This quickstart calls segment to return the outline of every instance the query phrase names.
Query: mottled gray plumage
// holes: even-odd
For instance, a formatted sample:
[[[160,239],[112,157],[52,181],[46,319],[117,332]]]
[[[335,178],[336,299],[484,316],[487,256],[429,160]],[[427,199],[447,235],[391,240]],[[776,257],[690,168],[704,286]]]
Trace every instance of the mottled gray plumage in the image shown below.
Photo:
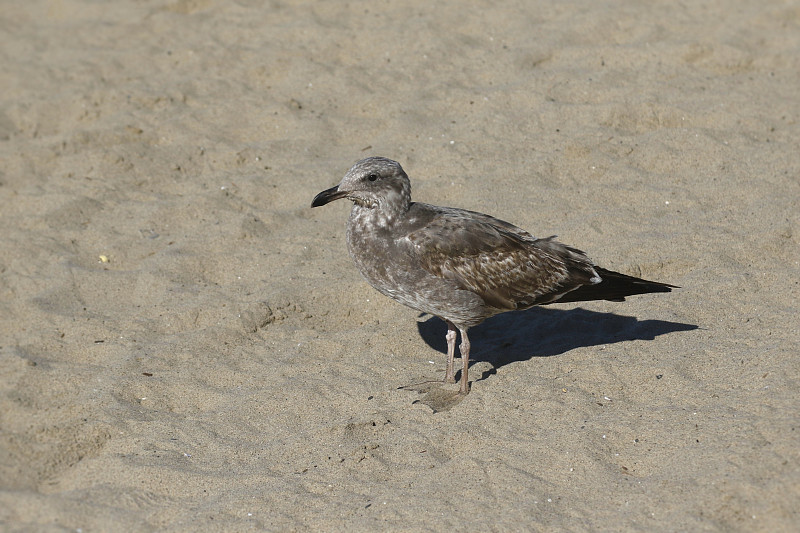
[[[409,179],[399,163],[382,157],[371,157],[357,162],[346,174],[339,185],[319,193],[310,206],[317,207],[342,198],[352,200],[353,206],[347,225],[347,242],[350,255],[359,271],[371,285],[383,294],[419,311],[440,317],[447,323],[448,361],[445,382],[455,382],[454,357],[457,328],[463,337],[460,347],[463,365],[460,392],[468,394],[469,328],[496,314],[552,303],[597,300],[623,301],[625,296],[654,292],[669,292],[674,286],[640,279],[599,268],[581,251],[559,243],[552,237],[538,239],[516,226],[484,214],[455,208],[441,207],[411,201]]]

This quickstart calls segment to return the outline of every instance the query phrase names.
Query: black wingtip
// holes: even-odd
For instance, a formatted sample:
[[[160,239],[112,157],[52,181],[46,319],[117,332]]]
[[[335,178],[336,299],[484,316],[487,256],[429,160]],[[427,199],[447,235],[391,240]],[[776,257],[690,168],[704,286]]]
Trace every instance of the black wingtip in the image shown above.
[[[601,282],[593,285],[585,285],[566,294],[556,302],[561,303],[598,300],[618,301],[624,301],[627,296],[631,296],[652,293],[665,293],[680,288],[679,286],[647,280],[594,266],[595,270],[602,280]]]

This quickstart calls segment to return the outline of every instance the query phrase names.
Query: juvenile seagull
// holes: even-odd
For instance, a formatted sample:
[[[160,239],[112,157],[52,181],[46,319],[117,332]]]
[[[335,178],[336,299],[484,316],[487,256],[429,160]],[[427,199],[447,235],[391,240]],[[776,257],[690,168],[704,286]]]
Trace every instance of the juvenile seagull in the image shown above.
[[[598,267],[581,251],[557,242],[554,236],[538,239],[516,226],[485,214],[456,208],[442,207],[411,201],[410,181],[399,163],[383,157],[371,157],[359,161],[347,172],[340,184],[317,194],[310,207],[318,207],[343,197],[354,203],[347,225],[347,242],[350,255],[361,274],[379,292],[416,310],[440,317],[447,323],[448,362],[444,382],[455,383],[454,356],[458,330],[461,335],[460,351],[462,360],[460,394],[469,393],[468,371],[470,347],[467,330],[496,314],[545,304],[599,300],[624,301],[626,296],[656,292],[669,292],[677,286],[644,280]]]

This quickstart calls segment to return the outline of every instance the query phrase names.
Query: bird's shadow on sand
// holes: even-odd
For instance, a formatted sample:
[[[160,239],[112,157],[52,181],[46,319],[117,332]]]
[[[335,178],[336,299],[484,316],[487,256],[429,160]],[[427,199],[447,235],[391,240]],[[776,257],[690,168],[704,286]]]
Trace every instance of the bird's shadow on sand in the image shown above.
[[[493,367],[470,381],[481,381],[497,373],[498,369],[510,363],[528,360],[537,357],[548,357],[561,354],[576,348],[602,345],[634,340],[652,340],[661,335],[678,331],[687,331],[697,329],[698,325],[660,320],[640,320],[634,317],[577,308],[565,310],[553,308],[537,307],[526,311],[506,313],[487,319],[484,323],[469,329],[471,345],[470,364],[486,361]],[[438,317],[432,317],[418,323],[419,334],[428,345],[446,355],[447,349],[445,337],[448,326]],[[463,397],[431,385],[426,387],[407,387],[426,394],[420,401],[437,411],[446,410],[458,403]]]

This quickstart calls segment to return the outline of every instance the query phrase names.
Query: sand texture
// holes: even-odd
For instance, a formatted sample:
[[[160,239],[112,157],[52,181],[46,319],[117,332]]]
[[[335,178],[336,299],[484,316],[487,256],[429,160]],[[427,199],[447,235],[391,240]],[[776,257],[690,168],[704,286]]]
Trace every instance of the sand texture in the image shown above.
[[[0,531],[796,531],[800,513],[800,10],[797,2],[713,0],[706,2],[283,2],[192,0],[119,2],[35,1],[3,2],[0,26]],[[675,292],[608,302],[562,305],[497,316],[472,330],[472,393],[454,398],[455,387],[424,383],[444,375],[445,324],[385,299],[359,278],[345,247],[346,200],[310,210],[313,195],[339,182],[353,162],[372,154],[398,159],[412,179],[414,199],[485,212],[584,250],[602,267],[682,286]]]

